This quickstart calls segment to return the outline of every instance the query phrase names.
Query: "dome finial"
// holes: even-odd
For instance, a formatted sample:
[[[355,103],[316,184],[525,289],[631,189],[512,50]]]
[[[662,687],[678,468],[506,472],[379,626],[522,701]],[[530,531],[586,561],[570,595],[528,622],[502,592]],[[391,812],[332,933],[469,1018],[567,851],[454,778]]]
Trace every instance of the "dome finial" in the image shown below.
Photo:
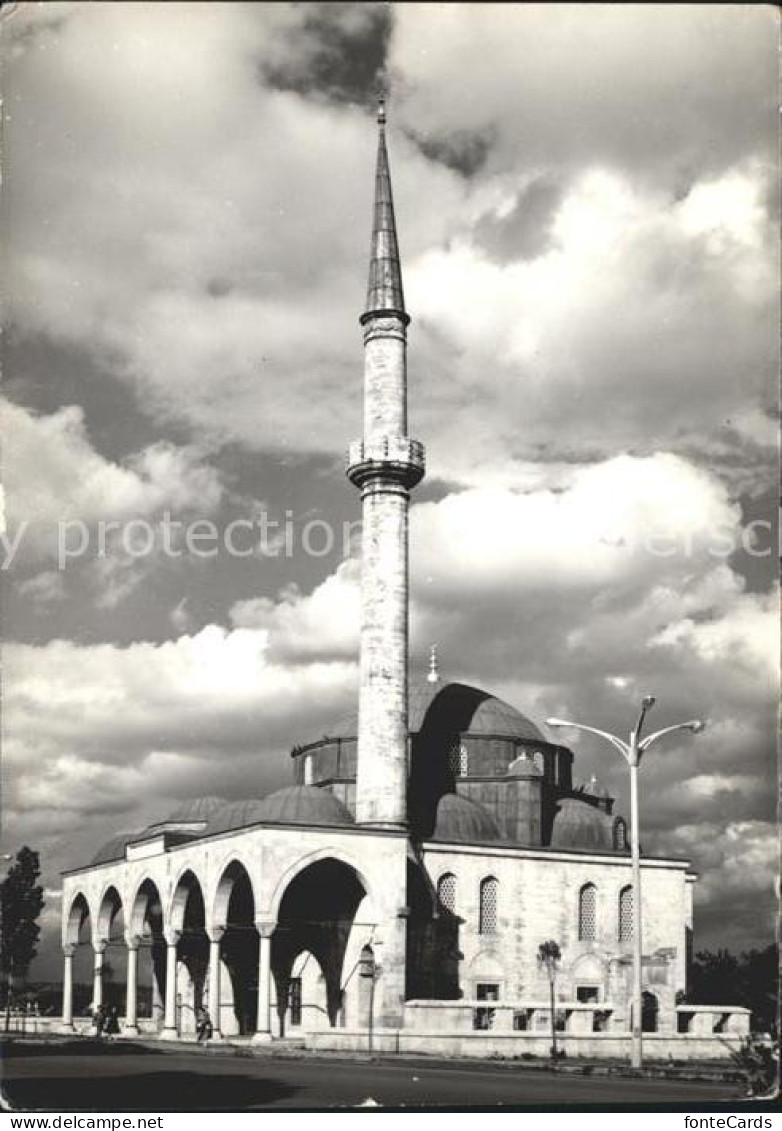
[[[432,643],[430,650],[429,672],[427,676],[427,681],[431,683],[437,683],[439,680],[439,676],[437,658],[437,645]]]

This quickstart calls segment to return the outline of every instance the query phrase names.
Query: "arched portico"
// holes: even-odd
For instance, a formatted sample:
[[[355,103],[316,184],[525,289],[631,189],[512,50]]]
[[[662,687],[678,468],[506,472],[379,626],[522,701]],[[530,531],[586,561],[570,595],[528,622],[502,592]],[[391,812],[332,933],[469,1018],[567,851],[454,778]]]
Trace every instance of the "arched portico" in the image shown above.
[[[259,939],[255,921],[255,900],[250,873],[241,861],[233,859],[223,869],[216,887],[208,930],[210,942],[209,979],[207,1007],[216,1033],[237,1033],[243,1035],[257,1031]],[[226,988],[230,988],[230,1003],[226,1002]]]
[[[125,1003],[120,1000],[122,984],[128,982],[128,964],[123,901],[117,887],[110,883],[105,889],[99,901],[95,924],[95,960],[93,1002],[95,1007],[103,1006],[118,1013],[125,1010]]]
[[[73,997],[74,975],[74,965],[83,968],[88,960],[94,970],[94,962],[86,958],[93,934],[93,920],[89,902],[85,894],[79,891],[71,899],[67,914],[64,918],[63,935],[63,977],[62,1028],[67,1031],[73,1031],[74,1002]]]
[[[289,1013],[291,980],[295,963],[303,952],[309,952],[322,971],[325,982],[325,1008],[329,1024],[335,1026],[342,1004],[342,976],[346,951],[358,908],[368,893],[365,885],[356,869],[332,855],[320,854],[316,859],[302,862],[300,867],[289,870],[287,884],[278,896],[276,923],[271,945],[271,967],[277,993],[277,1012],[281,1035],[285,1033],[285,1023]]]
[[[166,948],[165,1005],[164,1026],[161,1035],[162,1039],[176,1039],[182,1031],[195,1031],[195,1013],[203,1003],[206,977],[209,961],[209,941],[206,928],[205,901],[201,882],[191,868],[186,868],[175,883],[164,928]]]
[[[139,983],[151,986],[149,1001],[149,1016],[159,1026],[163,1021],[163,997],[165,990],[166,964],[166,946],[163,930],[163,907],[158,885],[149,877],[145,877],[138,885],[129,899],[129,906],[126,915],[126,942],[128,950],[128,968],[126,1022],[126,1031],[132,1034],[138,1031],[137,1021],[139,1008],[137,989]]]

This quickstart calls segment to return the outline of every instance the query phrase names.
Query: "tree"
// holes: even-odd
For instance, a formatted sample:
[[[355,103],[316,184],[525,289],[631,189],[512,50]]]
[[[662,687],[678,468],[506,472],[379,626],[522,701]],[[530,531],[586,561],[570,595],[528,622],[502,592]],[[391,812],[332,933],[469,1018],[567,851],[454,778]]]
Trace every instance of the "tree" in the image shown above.
[[[777,1036],[777,1008],[779,977],[779,958],[776,943],[761,950],[752,950],[737,956],[722,948],[716,952],[702,951],[697,954],[692,966],[687,1000],[694,1004],[741,1005],[751,1010],[753,1030]]]
[[[44,906],[43,889],[37,882],[40,875],[39,853],[24,845],[19,851],[5,878],[0,885],[0,972],[6,985],[6,1031],[9,1026],[11,1004],[15,982],[24,979],[36,954],[40,931],[39,918]]]
[[[555,1066],[558,1058],[556,1031],[555,996],[555,984],[561,958],[560,948],[556,941],[549,940],[539,945],[537,958],[539,966],[545,970],[549,982],[550,998],[550,1014],[552,1043],[551,1048],[551,1055]]]

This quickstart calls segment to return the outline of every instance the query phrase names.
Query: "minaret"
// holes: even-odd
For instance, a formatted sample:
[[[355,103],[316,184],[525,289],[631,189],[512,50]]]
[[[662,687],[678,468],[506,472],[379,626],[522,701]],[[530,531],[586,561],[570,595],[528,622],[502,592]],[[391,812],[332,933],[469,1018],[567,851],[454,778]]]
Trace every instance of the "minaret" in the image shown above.
[[[407,828],[408,654],[408,494],[424,475],[424,447],[407,436],[406,328],[410,320],[405,309],[385,134],[385,104],[381,97],[378,110],[379,129],[374,212],[366,309],[359,320],[364,328],[364,437],[350,446],[347,473],[362,497],[362,604],[356,802],[356,823],[401,830]]]

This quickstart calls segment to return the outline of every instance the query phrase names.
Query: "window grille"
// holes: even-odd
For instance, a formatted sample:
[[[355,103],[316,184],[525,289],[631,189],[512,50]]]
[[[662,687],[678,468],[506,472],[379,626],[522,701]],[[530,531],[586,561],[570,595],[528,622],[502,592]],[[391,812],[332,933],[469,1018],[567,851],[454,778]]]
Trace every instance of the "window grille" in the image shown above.
[[[497,930],[498,906],[498,881],[493,877],[487,877],[481,882],[480,889],[479,920],[479,934],[495,934]]]
[[[582,886],[579,897],[579,940],[594,940],[596,936],[596,888],[592,883]]]
[[[631,886],[626,886],[620,891],[619,898],[619,941],[630,941],[633,936],[634,922],[633,891]]]
[[[468,772],[468,753],[466,745],[457,740],[451,747],[449,751],[449,770],[456,776],[465,776]]]
[[[451,913],[454,914],[456,909],[456,904],[457,884],[455,874],[447,873],[440,877],[437,887],[437,892],[439,900],[442,906]]]

